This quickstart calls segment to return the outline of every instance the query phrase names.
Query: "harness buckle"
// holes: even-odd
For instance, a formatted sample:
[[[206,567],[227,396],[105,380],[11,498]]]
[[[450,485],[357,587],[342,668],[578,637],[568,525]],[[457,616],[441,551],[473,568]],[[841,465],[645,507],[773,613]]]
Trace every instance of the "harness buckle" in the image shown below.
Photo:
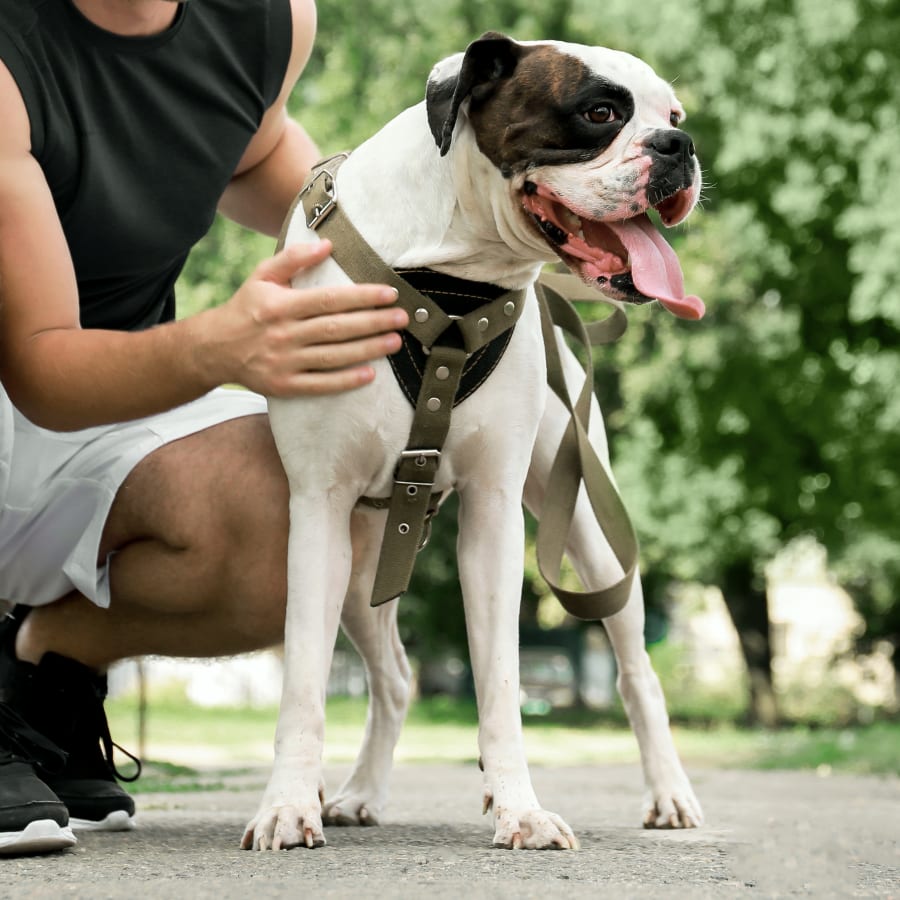
[[[394,485],[405,487],[407,496],[411,499],[416,496],[420,488],[430,488],[434,485],[435,476],[441,455],[441,451],[437,449],[414,449],[401,451],[399,460],[395,472]],[[398,478],[401,467],[406,460],[413,460],[415,467],[423,470],[421,480],[415,480]],[[430,477],[424,470],[430,460],[435,460],[435,464]]]
[[[439,460],[441,456],[441,451],[437,449],[407,449],[400,452],[401,460],[414,459],[417,466],[422,467],[426,465],[428,459],[435,459]]]
[[[315,173],[299,193],[301,197],[311,192],[321,178],[323,182],[321,187],[326,199],[321,203],[317,203],[307,214],[307,227],[314,229],[325,219],[336,206],[336,181],[332,173],[323,167]]]

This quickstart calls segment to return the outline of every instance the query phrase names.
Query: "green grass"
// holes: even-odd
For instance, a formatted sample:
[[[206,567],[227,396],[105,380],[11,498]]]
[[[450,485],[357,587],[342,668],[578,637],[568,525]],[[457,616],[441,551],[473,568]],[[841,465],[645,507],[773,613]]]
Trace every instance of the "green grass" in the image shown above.
[[[860,728],[814,729],[799,727],[770,735],[762,734],[753,764],[755,768],[770,769],[825,768],[836,771],[850,771],[863,774],[900,774],[900,724],[884,722]]]
[[[239,774],[246,770],[212,770],[212,774],[206,774],[192,767],[153,760],[144,760],[142,766],[142,772],[139,780],[128,786],[129,793],[174,793],[223,790],[226,786],[225,778],[234,774]]]
[[[149,764],[139,784],[141,791],[219,789],[224,774],[239,774],[242,767],[271,762],[276,709],[203,709],[176,697],[153,698],[147,721],[146,758],[169,762]],[[872,774],[900,774],[900,723],[882,722],[851,729],[793,727],[767,732],[724,725],[705,727],[673,726],[676,744],[686,765],[766,769],[782,768]],[[529,760],[533,765],[638,764],[637,742],[619,716],[561,710],[548,716],[525,718],[525,737]],[[477,758],[477,718],[473,702],[444,699],[416,703],[410,711],[395,757],[398,762],[474,762]],[[365,701],[338,697],[328,702],[325,757],[327,763],[348,763],[354,759],[362,738],[365,719]],[[136,701],[119,698],[106,704],[115,741],[137,753],[138,749]]]

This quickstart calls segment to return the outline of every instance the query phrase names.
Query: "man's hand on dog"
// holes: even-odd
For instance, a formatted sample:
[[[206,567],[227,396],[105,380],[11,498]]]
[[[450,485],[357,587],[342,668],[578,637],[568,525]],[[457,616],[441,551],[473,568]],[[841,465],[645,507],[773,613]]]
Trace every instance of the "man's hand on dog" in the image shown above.
[[[265,395],[279,397],[336,393],[368,384],[376,377],[371,361],[395,352],[402,346],[398,330],[407,326],[407,313],[393,305],[398,297],[394,288],[377,284],[335,285],[297,289],[290,282],[298,272],[312,268],[327,258],[333,248],[328,240],[317,243],[294,245],[263,261],[226,304],[195,316],[197,359],[210,384],[238,383]]]

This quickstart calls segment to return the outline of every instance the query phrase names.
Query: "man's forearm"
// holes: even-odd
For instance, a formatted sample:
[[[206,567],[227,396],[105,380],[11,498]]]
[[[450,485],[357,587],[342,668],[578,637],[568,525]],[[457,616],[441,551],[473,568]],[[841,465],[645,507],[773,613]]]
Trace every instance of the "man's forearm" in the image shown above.
[[[14,366],[10,367],[3,382],[13,402],[25,416],[41,427],[64,431],[138,418],[161,412],[201,396],[219,383],[210,365],[204,366],[199,329],[204,328],[201,316],[192,319],[161,325],[149,330],[135,333],[100,330],[62,329],[45,331],[32,337],[26,350],[18,354]]]

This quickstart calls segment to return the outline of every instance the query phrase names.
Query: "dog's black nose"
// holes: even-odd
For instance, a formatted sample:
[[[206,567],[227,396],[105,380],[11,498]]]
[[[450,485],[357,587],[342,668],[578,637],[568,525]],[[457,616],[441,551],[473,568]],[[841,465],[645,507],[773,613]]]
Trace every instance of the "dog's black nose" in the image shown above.
[[[689,135],[678,129],[662,129],[654,132],[644,144],[650,151],[663,157],[679,157],[687,158],[695,156],[695,148]]]

